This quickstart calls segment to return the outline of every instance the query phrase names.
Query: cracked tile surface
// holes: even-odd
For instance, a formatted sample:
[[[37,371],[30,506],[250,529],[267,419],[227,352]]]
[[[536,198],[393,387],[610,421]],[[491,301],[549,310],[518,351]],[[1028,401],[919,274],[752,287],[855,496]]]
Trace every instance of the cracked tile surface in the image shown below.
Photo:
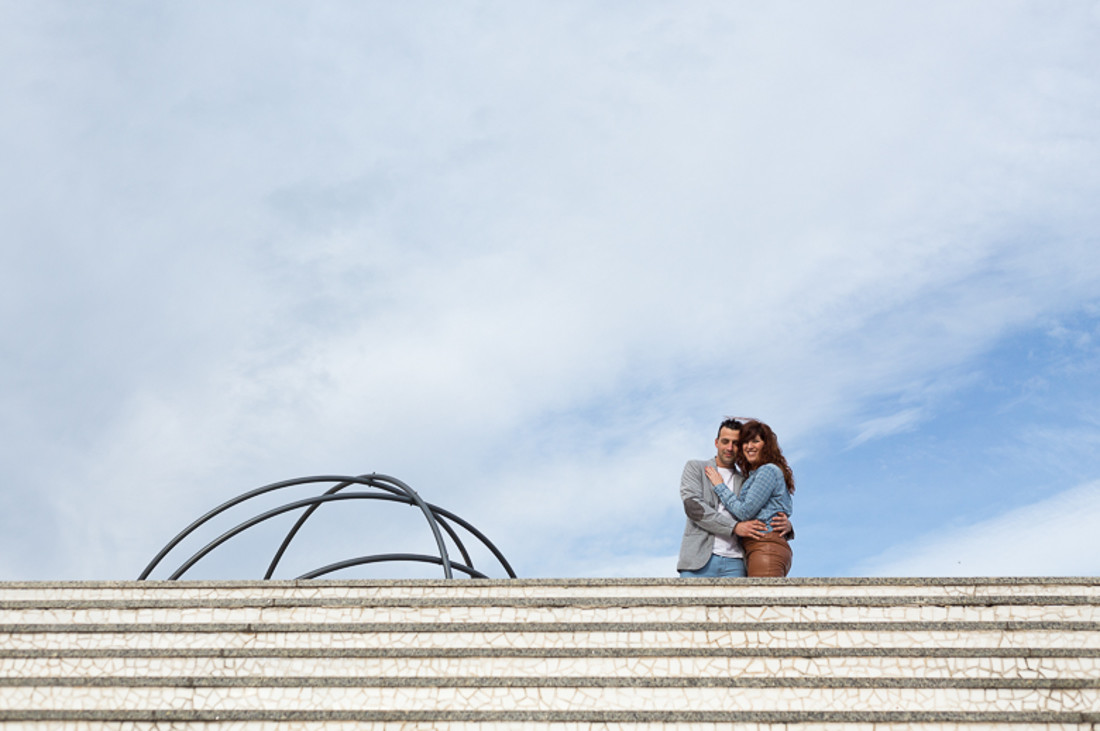
[[[722,582],[665,580],[322,582],[104,582],[0,585],[0,726],[8,713],[27,712],[17,728],[56,728],[32,716],[44,709],[66,715],[63,728],[194,728],[187,714],[202,714],[202,729],[424,728],[414,720],[250,720],[247,713],[401,713],[429,711],[445,714],[426,725],[450,729],[670,729],[665,723],[631,722],[631,714],[675,714],[681,709],[739,718],[735,727],[790,731],[786,721],[745,720],[752,714],[796,713],[798,731],[857,729],[879,731],[913,727],[882,714],[918,714],[924,729],[1042,728],[1084,729],[1100,723],[1100,579],[976,579],[972,580],[811,580]],[[79,713],[174,714],[182,720],[85,721]],[[541,713],[619,714],[614,721],[547,721],[534,718]],[[827,713],[880,713],[879,721],[816,722]],[[935,715],[998,714],[1012,722],[949,721]],[[729,729],[730,721],[676,722],[676,728]],[[474,712],[512,719],[469,721],[443,716]],[[235,720],[218,720],[217,713],[237,713]]]

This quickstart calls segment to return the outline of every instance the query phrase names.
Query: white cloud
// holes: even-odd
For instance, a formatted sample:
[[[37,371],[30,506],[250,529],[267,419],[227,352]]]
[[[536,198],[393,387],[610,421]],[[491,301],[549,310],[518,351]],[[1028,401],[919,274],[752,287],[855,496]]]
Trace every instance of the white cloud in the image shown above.
[[[885,417],[881,417],[869,420],[858,426],[860,430],[849,446],[857,446],[869,440],[901,432],[912,429],[921,417],[921,409],[911,408]]]
[[[949,528],[930,532],[892,548],[882,555],[866,561],[855,573],[859,575],[884,576],[1026,576],[1069,575],[1092,576],[1100,574],[1100,535],[1095,529],[1100,523],[1100,481],[1092,481],[1062,492],[1054,496],[1007,512],[990,519],[969,523],[964,516],[952,516]]]

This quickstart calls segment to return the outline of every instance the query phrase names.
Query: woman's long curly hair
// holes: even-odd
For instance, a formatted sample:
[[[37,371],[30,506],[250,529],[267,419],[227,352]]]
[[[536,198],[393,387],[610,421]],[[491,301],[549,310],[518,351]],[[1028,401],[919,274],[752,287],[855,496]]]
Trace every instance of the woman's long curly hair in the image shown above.
[[[756,437],[760,437],[764,443],[761,450],[762,460],[761,464],[773,463],[781,469],[789,493],[793,493],[795,489],[795,483],[792,471],[780,449],[777,437],[773,430],[766,424],[757,420],[748,420],[741,425],[736,462],[742,474],[748,475],[752,469],[744,455],[743,446],[746,442],[751,441]]]

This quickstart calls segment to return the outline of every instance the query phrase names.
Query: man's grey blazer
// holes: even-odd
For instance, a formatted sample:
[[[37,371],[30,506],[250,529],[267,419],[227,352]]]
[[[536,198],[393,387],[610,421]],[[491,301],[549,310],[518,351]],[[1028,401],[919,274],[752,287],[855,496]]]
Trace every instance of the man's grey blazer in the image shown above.
[[[704,471],[707,466],[717,466],[714,458],[707,460],[691,460],[686,463],[681,478],[680,495],[687,518],[676,570],[697,570],[703,567],[712,555],[715,534],[725,537],[732,536],[737,521],[728,514],[719,513],[718,508],[720,503]],[[731,487],[735,494],[739,494],[743,478],[739,473],[735,473]]]

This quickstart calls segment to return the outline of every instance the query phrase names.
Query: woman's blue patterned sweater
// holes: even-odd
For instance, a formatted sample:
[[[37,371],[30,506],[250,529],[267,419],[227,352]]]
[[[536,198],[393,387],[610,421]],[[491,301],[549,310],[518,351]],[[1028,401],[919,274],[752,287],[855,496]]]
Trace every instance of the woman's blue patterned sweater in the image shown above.
[[[748,478],[742,485],[738,497],[723,483],[713,487],[715,492],[725,507],[740,521],[757,519],[768,523],[768,531],[771,531],[770,520],[776,513],[782,512],[790,516],[793,509],[793,501],[787,489],[782,471],[776,464],[768,463],[751,472]]]

